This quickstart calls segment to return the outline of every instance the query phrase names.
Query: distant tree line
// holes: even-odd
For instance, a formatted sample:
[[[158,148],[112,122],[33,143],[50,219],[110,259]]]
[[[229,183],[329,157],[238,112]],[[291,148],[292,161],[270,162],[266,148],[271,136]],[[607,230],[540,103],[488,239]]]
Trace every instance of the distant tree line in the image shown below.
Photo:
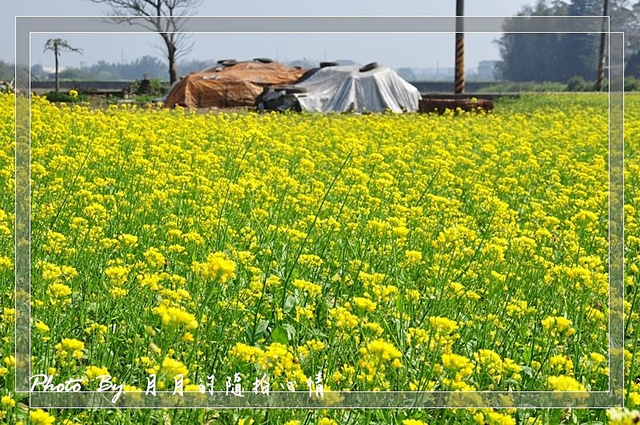
[[[157,79],[163,81],[167,81],[168,69],[167,63],[153,56],[147,55],[135,60],[122,63],[107,62],[102,60],[94,64],[80,68],[74,67],[67,68],[59,72],[60,79],[81,81],[94,80],[102,81],[117,80],[139,80],[146,76],[149,80]],[[177,64],[178,76],[183,76],[193,72],[199,72],[218,64],[216,60],[211,59],[207,60],[198,60],[182,61]],[[46,72],[40,64],[32,66],[32,78],[38,80],[48,80],[54,78],[53,73]],[[284,62],[291,66],[299,66],[305,68],[317,67],[320,62],[307,59]],[[348,60],[337,60],[342,65],[354,65],[355,62]],[[10,71],[13,75],[13,67]]]
[[[162,39],[164,48],[162,49],[167,60],[167,67],[170,85],[179,79],[178,60],[190,51],[194,44],[187,43],[188,34],[182,32],[184,22],[183,17],[197,15],[196,10],[204,0],[88,0],[94,3],[107,6],[111,10],[107,14],[112,22],[120,24],[126,23],[157,32]]]
[[[114,80],[137,80],[141,79],[146,75],[148,79],[153,79],[166,80],[168,73],[168,67],[167,63],[153,56],[147,55],[132,61],[117,63],[109,62],[101,60],[94,64],[88,66],[68,68],[60,71],[60,78],[64,80],[99,80],[103,81]],[[178,63],[177,68],[180,75],[185,75],[191,72],[198,72],[217,63],[213,60],[192,60]],[[41,65],[34,65],[32,68],[32,78],[39,80],[45,80],[53,78],[52,74],[45,72]]]
[[[15,72],[13,64],[8,64],[1,60],[0,61],[0,80],[7,81],[12,81],[14,78]]]
[[[503,28],[506,34],[498,41],[501,57],[496,69],[501,79],[516,82],[534,81],[567,82],[573,78],[578,77],[588,81],[593,81],[597,78],[599,34],[566,34],[552,33],[522,34],[508,33],[518,31],[562,31],[558,23],[546,22],[524,23],[508,19]],[[611,18],[611,31],[625,31],[626,50],[637,56],[640,49],[640,0],[633,4],[627,0],[610,0],[609,11]],[[586,0],[554,1],[538,0],[534,6],[525,6],[517,16],[602,16],[604,0]],[[636,66],[638,74],[633,73],[634,69],[626,68],[627,74],[640,77],[640,66]],[[639,58],[630,57],[628,64],[637,63]]]

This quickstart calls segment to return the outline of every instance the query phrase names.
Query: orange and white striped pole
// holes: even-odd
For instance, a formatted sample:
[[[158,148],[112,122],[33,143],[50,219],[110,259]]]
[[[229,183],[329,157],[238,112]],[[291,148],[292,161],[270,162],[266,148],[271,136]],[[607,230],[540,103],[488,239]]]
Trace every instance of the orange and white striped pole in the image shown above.
[[[464,93],[464,48],[464,24],[463,20],[464,12],[464,0],[456,0],[456,30],[455,53],[455,93],[460,94]]]

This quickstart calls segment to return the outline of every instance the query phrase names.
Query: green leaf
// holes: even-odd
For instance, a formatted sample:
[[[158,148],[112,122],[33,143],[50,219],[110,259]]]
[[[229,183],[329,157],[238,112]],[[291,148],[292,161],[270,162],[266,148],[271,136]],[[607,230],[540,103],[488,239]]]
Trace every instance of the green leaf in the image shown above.
[[[290,341],[294,340],[295,338],[296,331],[294,327],[290,324],[284,324],[283,327],[286,330],[288,339]]]
[[[286,297],[286,298],[283,310],[285,314],[292,310],[292,308],[296,305],[297,301],[296,297],[290,295]]]
[[[254,330],[252,326],[247,327],[246,332],[247,336],[247,340],[252,343],[256,341],[262,334],[264,334],[269,324],[269,320],[262,320],[257,325]]]
[[[534,373],[532,368],[527,366],[521,366],[522,370],[522,372],[526,375],[530,377],[533,377]]]
[[[289,340],[288,337],[288,333],[283,326],[278,326],[272,331],[271,336],[271,340],[274,342],[279,343],[284,345],[288,345]]]
[[[256,327],[255,332],[256,337],[262,335],[266,330],[270,322],[268,321],[270,320],[261,320]]]

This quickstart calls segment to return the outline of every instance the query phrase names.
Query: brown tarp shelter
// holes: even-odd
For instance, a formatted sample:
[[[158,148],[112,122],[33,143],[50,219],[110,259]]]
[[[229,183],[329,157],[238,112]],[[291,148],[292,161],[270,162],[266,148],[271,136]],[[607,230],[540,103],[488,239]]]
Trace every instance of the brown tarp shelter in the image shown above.
[[[185,107],[217,107],[221,108],[230,107],[253,106],[257,97],[265,86],[293,84],[304,74],[306,70],[291,67],[275,62],[264,63],[259,61],[237,62],[230,66],[221,66],[199,73],[192,73],[184,77],[174,86],[165,99],[165,105],[171,107],[178,105]]]

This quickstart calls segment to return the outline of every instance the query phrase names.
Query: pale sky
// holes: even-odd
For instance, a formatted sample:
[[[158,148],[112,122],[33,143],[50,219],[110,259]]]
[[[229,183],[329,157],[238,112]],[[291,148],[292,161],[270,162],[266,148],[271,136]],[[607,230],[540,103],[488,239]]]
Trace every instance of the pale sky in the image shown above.
[[[269,57],[283,61],[305,58],[315,60],[351,59],[361,63],[376,62],[394,67],[452,67],[454,35],[450,34],[259,34],[204,34],[191,36],[194,47],[186,59],[213,59],[232,58],[243,60],[259,57]],[[208,16],[308,16],[347,16],[351,15],[384,16],[455,16],[455,0],[408,0],[400,1],[378,0],[329,0],[313,2],[297,0],[239,0],[227,1],[206,0],[197,10],[197,15]],[[83,54],[66,53],[61,60],[61,66],[78,66],[104,60],[110,62],[130,61],[145,55],[163,57],[159,47],[161,39],[155,34],[113,34],[109,35],[73,34],[33,34],[32,39],[32,64],[53,67],[53,55],[42,51],[46,40],[54,36],[64,38],[75,47],[82,48]],[[33,0],[11,1],[3,0],[0,18],[0,59],[14,63],[14,16],[100,16],[109,10],[88,0]],[[466,16],[512,16],[534,0],[465,0],[465,12]],[[486,59],[500,59],[495,41],[499,34],[468,34],[466,38],[466,67],[475,67],[478,61]]]

